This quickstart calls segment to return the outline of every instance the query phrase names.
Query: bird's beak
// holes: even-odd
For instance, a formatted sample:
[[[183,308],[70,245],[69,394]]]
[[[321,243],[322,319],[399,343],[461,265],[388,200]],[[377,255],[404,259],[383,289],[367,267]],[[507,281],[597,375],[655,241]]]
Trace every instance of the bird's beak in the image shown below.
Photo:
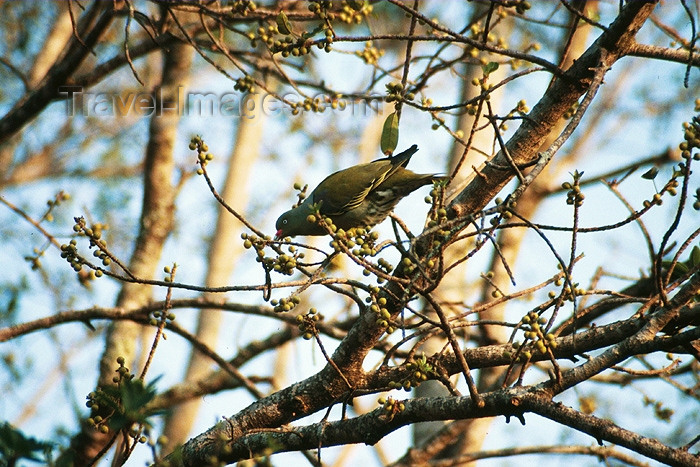
[[[282,239],[282,229],[278,229],[276,233],[274,239],[274,240],[278,241]]]

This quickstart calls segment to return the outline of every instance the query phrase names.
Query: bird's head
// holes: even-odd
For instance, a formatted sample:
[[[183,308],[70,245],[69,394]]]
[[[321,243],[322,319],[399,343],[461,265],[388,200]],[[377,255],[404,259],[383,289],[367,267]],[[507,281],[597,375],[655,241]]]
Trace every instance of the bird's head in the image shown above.
[[[275,239],[279,240],[287,236],[291,237],[304,234],[305,227],[310,226],[306,218],[310,212],[306,207],[302,205],[283,213],[276,221],[276,232]]]
[[[285,237],[293,237],[298,235],[309,236],[317,236],[326,235],[327,231],[316,222],[316,216],[309,217],[320,208],[320,203],[316,204],[310,203],[308,198],[302,204],[284,213],[277,219],[275,240],[279,240]]]

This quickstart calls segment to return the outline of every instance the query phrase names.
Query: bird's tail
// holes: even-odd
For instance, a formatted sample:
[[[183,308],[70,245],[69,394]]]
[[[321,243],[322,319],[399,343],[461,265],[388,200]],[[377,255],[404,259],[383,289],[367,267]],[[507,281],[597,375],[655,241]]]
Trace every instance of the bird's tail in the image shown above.
[[[395,166],[401,166],[405,167],[408,163],[410,159],[418,150],[418,146],[414,143],[412,146],[398,154],[388,157],[393,162]]]

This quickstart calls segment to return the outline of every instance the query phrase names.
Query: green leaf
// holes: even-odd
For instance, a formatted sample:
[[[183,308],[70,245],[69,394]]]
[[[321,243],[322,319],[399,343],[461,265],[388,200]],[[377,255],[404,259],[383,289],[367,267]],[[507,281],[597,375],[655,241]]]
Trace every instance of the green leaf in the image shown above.
[[[482,69],[484,76],[488,76],[499,68],[499,64],[495,62],[490,62],[485,65],[482,65]]]
[[[302,38],[306,39],[310,38],[314,36],[318,33],[324,30],[325,30],[326,26],[323,22],[321,24],[312,30],[303,32],[301,35]]]
[[[362,10],[365,4],[365,0],[347,0],[347,3],[353,10],[358,11]]]
[[[123,408],[126,413],[138,413],[157,395],[156,386],[157,378],[146,386],[141,379],[134,379],[123,382],[120,388],[122,404]]]
[[[655,167],[652,167],[652,168],[643,174],[642,173],[642,178],[650,180],[652,180],[658,175],[659,169]]]
[[[45,462],[47,455],[52,450],[52,444],[47,442],[40,441],[32,437],[28,437],[5,421],[0,427],[0,461],[4,460],[13,462],[22,458],[38,462]],[[3,465],[1,461],[0,465]]]
[[[288,35],[292,33],[292,26],[283,10],[277,15],[276,20],[278,30],[281,34]]]
[[[671,274],[671,278],[674,280],[688,273],[689,269],[687,265],[681,262],[677,262]]]
[[[139,378],[125,379],[117,386],[110,386],[96,391],[96,399],[101,407],[110,409],[113,413],[109,418],[109,428],[116,431],[130,427],[134,423],[142,424],[146,426],[151,426],[150,417],[162,414],[162,410],[152,408],[148,406],[157,395],[156,384],[160,377],[156,377],[152,382],[146,384]]]
[[[696,246],[694,246],[691,252],[690,257],[690,266],[694,267],[700,265],[700,247]]]
[[[392,154],[398,143],[399,131],[399,119],[397,113],[393,112],[385,120],[381,137],[381,151],[386,155]]]

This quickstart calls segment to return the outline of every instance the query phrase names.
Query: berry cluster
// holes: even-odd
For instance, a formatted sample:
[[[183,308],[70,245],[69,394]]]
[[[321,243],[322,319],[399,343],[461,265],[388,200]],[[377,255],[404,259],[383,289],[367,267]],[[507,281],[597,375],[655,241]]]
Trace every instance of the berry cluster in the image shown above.
[[[331,20],[335,19],[335,14],[329,11],[333,6],[333,2],[328,0],[317,0],[315,1],[310,1],[308,7],[309,11],[316,14],[319,18]]]
[[[363,228],[352,228],[346,231],[342,229],[336,229],[332,239],[329,245],[336,251],[341,251],[341,245],[343,245],[355,255],[360,257],[373,256],[377,254],[375,244],[379,237],[379,233]],[[326,222],[331,221],[330,219],[325,218]],[[390,272],[391,268],[386,271]]]
[[[315,323],[323,319],[323,316],[317,312],[316,308],[310,308],[306,315],[296,315],[296,321],[297,321],[299,330],[303,333],[302,337],[306,340],[312,339],[317,333],[316,325]]]
[[[523,15],[528,10],[531,8],[530,2],[525,0],[505,0],[502,4],[503,7],[507,8],[511,7],[515,8],[517,14]]]
[[[274,257],[268,257],[265,253],[265,248],[271,241],[270,236],[260,237],[254,234],[242,233],[241,237],[245,249],[255,248],[257,254],[256,261],[262,263],[265,268],[279,273],[285,275],[292,275],[298,264],[298,260],[303,259],[305,255],[303,252],[298,252],[296,247],[293,244],[288,247],[289,254],[281,253]]]
[[[325,111],[325,104],[333,102],[330,98],[322,99],[319,97],[312,98],[310,97],[305,97],[303,101],[294,102],[289,105],[292,110],[292,115],[297,115],[304,111],[312,111],[317,113],[321,113]]]
[[[448,222],[447,211],[442,205],[444,193],[444,182],[437,182],[435,186],[424,199],[427,204],[432,204],[433,207],[429,215],[429,220],[426,226],[430,229],[436,229],[436,235],[446,240],[449,236],[451,231],[447,228],[441,228],[440,226]],[[444,243],[438,238],[433,239],[433,248],[438,248]],[[430,264],[427,266],[432,269],[433,265]]]
[[[586,290],[579,287],[579,283],[575,282],[573,284],[574,288],[572,293],[572,288],[568,285],[562,289],[563,300],[567,301],[573,301],[576,296],[581,296],[586,294]],[[554,286],[561,287],[564,282],[564,278],[560,277],[554,281]],[[548,291],[548,297],[552,299],[556,298],[557,294],[555,291]],[[561,265],[559,263],[556,268],[561,269]]]
[[[400,100],[405,98],[407,100],[411,101],[415,99],[415,93],[408,91],[407,93],[406,91],[401,83],[395,82],[397,83],[389,83],[385,86],[387,90],[387,96],[383,99],[387,102],[391,102]]]
[[[231,12],[235,14],[240,14],[246,16],[250,12],[255,11],[256,7],[257,7],[253,0],[235,0],[230,4]]]
[[[582,206],[585,195],[581,191],[579,183],[583,172],[575,171],[573,175],[573,184],[569,182],[565,182],[561,185],[563,189],[567,190],[567,197],[566,204],[578,207]]]
[[[254,78],[250,75],[245,75],[242,77],[237,79],[234,86],[234,90],[244,92],[255,93],[255,82]],[[193,149],[195,148],[190,148]]]
[[[386,399],[382,397],[378,399],[378,403],[382,405],[383,409],[386,413],[381,416],[388,421],[392,421],[396,414],[405,411],[405,403],[402,401],[395,400],[390,396]]]
[[[103,230],[108,229],[108,225],[100,223],[95,223],[88,227],[83,217],[74,217],[75,223],[72,230],[79,235],[84,235],[90,239],[89,249],[95,248],[92,255],[101,260],[103,266],[107,267],[111,265],[112,259],[106,248],[106,242],[101,238]],[[85,261],[78,252],[77,247],[77,241],[73,239],[67,244],[60,245],[61,253],[61,257],[67,260],[76,273],[81,271]],[[103,270],[97,269],[94,272],[94,277],[101,277],[103,274]]]
[[[532,351],[535,350],[544,355],[549,348],[553,349],[557,347],[556,336],[551,333],[545,333],[542,327],[548,320],[532,310],[527,315],[522,318],[519,324],[520,328],[524,330],[524,334],[525,342],[522,344],[518,342],[513,342],[512,347],[517,352],[513,355],[521,361],[528,361],[532,356]],[[504,353],[508,358],[512,358],[513,354],[509,350]]]
[[[691,158],[695,161],[700,161],[700,138],[700,116],[694,116],[690,122],[683,122],[684,136],[684,141],[680,143],[679,148],[681,151],[681,157],[690,162]],[[700,211],[700,187],[695,192],[695,201],[693,204],[693,209]],[[696,100],[696,104],[700,109],[700,99]]]
[[[113,379],[114,384],[99,388],[88,394],[86,404],[91,410],[91,416],[85,421],[102,433],[120,432],[139,443],[145,443],[149,441],[147,436],[152,426],[151,417],[161,413],[159,409],[149,408],[150,403],[157,394],[154,382],[146,384],[140,379],[135,377],[125,365],[125,357],[118,357],[117,362],[119,366]],[[159,438],[157,442],[161,444],[165,442],[165,438]],[[155,446],[154,441],[149,442]]]
[[[251,47],[256,47],[259,41],[263,42],[273,54],[280,53],[283,57],[296,56],[303,56],[309,54],[314,44],[320,49],[330,52],[333,41],[333,32],[329,25],[325,23],[312,31],[306,31],[299,35],[294,32],[292,24],[283,11],[276,16],[276,24],[265,27],[260,25],[255,32],[248,32],[247,37],[251,42]],[[313,40],[313,36],[324,29],[324,39]],[[309,8],[315,5],[312,3]],[[324,18],[326,17],[323,11]]]
[[[389,383],[389,387],[397,389],[404,389],[406,392],[418,386],[423,382],[427,380],[430,376],[435,374],[434,368],[427,360],[426,356],[424,354],[419,358],[406,364],[406,378],[400,381],[392,381]]]
[[[362,0],[346,0],[345,4],[343,5],[342,10],[337,16],[340,21],[349,24],[360,24],[364,18],[373,12],[373,6],[369,3]]]
[[[387,301],[385,297],[376,298],[376,294],[374,292],[369,298],[370,302],[369,311],[373,313],[376,317],[375,323],[382,328],[385,328],[386,333],[389,334],[393,333],[395,329],[395,325],[391,318],[391,314],[386,307]],[[375,286],[376,292],[379,292],[379,288]]]
[[[110,413],[103,409],[110,409],[114,407],[118,407],[120,404],[118,399],[112,391],[106,390],[99,387],[94,391],[90,392],[87,396],[86,406],[91,409],[92,416],[87,419],[86,422],[97,429],[102,433],[108,433],[110,430],[108,422],[113,413],[103,417],[98,413]],[[132,380],[135,377],[125,365],[125,361],[124,357],[118,357],[117,362],[119,366],[116,371],[116,375],[111,379],[115,384],[119,384],[128,380]]]
[[[374,46],[372,41],[366,41],[364,49],[355,51],[355,55],[359,57],[363,60],[365,64],[372,65],[376,65],[378,61],[384,54],[384,50],[378,48]]]
[[[526,103],[525,99],[521,99],[516,105],[504,118],[503,116],[503,122],[499,124],[499,129],[502,131],[507,131],[509,127],[508,126],[507,121],[514,118],[518,116],[526,116],[530,110]]]
[[[72,238],[68,244],[63,244],[60,246],[61,252],[60,256],[68,261],[72,268],[77,272],[81,271],[82,267],[82,261],[77,251],[77,241]]]
[[[284,38],[273,40],[270,49],[273,53],[281,53],[282,57],[286,58],[291,55],[296,57],[306,55],[310,53],[313,43],[311,39],[306,37],[296,38],[288,35]],[[327,52],[331,52],[331,43],[333,42],[332,33],[330,30],[326,30],[325,41],[316,42],[317,47],[326,51]]]
[[[53,222],[53,216],[52,212],[55,207],[59,206],[62,202],[70,200],[70,194],[67,193],[61,190],[56,195],[53,200],[48,200],[47,203],[48,208],[42,219],[48,222]]]
[[[375,273],[378,283],[383,283],[385,280],[384,274],[388,274],[393,270],[393,266],[390,262],[383,258],[378,258],[376,263],[373,263],[367,258],[376,256],[380,249],[376,241],[380,238],[378,233],[365,228],[351,228],[346,231],[343,229],[336,229],[329,244],[333,248],[335,252],[345,252],[358,258],[360,264],[364,266],[363,275],[367,277]],[[330,219],[324,218],[325,223],[331,222],[331,226],[335,227]]]
[[[199,135],[195,135],[191,140],[188,146],[190,150],[196,150],[198,154],[198,162],[201,167],[197,171],[197,175],[203,175],[204,171],[203,168],[213,159],[213,155],[208,152],[208,146],[202,139]]]
[[[273,298],[270,302],[273,307],[273,311],[279,313],[284,312],[288,312],[295,308],[300,302],[299,296],[294,295],[294,296],[279,299],[279,300]]]

